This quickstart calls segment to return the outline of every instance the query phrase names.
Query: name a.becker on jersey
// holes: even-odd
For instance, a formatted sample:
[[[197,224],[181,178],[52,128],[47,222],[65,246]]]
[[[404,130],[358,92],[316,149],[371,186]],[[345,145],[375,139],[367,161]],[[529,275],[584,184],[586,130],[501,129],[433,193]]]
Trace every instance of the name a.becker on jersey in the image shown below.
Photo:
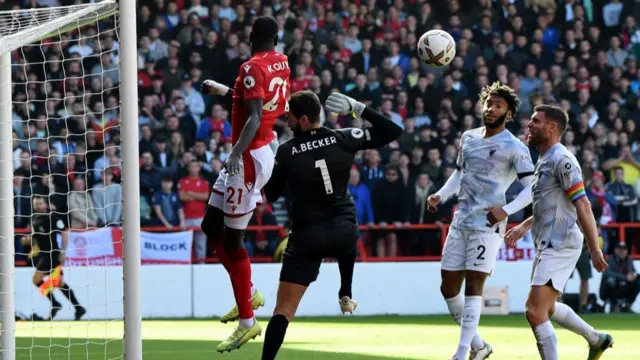
[[[321,139],[299,144],[299,149],[294,146],[292,148],[292,155],[308,151],[309,150],[320,148],[332,145],[337,144],[336,136],[332,136],[327,138]]]
[[[289,65],[288,62],[284,61],[280,62],[278,62],[273,64],[269,64],[267,67],[267,68],[270,74],[271,73],[278,71],[282,71],[286,69],[289,69]]]

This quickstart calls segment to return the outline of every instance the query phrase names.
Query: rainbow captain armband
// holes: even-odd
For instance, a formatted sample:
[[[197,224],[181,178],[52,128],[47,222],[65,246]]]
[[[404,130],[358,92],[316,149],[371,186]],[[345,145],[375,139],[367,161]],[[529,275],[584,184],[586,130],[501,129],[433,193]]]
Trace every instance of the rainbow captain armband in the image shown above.
[[[565,193],[568,199],[572,202],[577,200],[581,198],[582,197],[586,196],[586,193],[583,182],[580,182],[572,186],[567,190],[566,189]]]

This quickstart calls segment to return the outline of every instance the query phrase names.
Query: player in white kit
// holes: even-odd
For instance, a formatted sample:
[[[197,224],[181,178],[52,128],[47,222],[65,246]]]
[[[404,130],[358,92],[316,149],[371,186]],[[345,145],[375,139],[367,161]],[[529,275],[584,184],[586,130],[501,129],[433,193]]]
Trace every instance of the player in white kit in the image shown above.
[[[527,232],[532,229],[537,252],[532,271],[530,292],[526,304],[526,317],[535,335],[540,355],[543,360],[558,360],[557,339],[550,319],[555,321],[565,328],[584,337],[589,344],[588,360],[598,360],[605,350],[612,346],[613,341],[610,335],[598,332],[577,315],[569,306],[555,301],[563,290],[582,252],[584,237],[577,223],[578,221],[586,235],[587,243],[595,269],[599,272],[606,270],[607,264],[598,245],[598,231],[590,203],[586,196],[580,165],[573,154],[559,142],[568,125],[568,115],[560,107],[541,105],[536,107],[528,126],[530,133],[528,137],[529,144],[537,147],[540,156],[536,164],[533,185],[533,215],[516,227],[510,230],[506,236],[507,243],[512,245]]]
[[[488,275],[492,273],[496,262],[497,254],[502,243],[508,216],[519,211],[531,203],[531,184],[533,176],[533,165],[528,147],[504,127],[518,114],[520,102],[515,92],[507,86],[497,82],[482,89],[480,100],[483,106],[483,127],[467,131],[462,135],[456,170],[438,192],[427,199],[432,210],[454,195],[458,195],[458,205],[443,250],[441,268],[442,281],[441,290],[451,314],[456,322],[461,325],[460,341],[453,360],[465,360],[470,350],[469,360],[482,360],[490,356],[493,350],[477,333],[484,283]],[[505,192],[516,178],[525,186],[512,202],[506,204]],[[463,280],[465,284],[464,296],[461,292]]]

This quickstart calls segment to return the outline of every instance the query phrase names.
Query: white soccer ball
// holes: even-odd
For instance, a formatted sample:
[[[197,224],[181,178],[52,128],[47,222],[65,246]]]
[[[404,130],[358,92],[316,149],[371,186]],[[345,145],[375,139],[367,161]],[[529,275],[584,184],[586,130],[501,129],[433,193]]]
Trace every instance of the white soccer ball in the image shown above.
[[[454,39],[448,32],[441,30],[430,30],[422,35],[418,41],[417,48],[418,53],[421,59],[426,65],[439,68],[444,67],[450,64],[454,58],[456,53],[456,44]]]

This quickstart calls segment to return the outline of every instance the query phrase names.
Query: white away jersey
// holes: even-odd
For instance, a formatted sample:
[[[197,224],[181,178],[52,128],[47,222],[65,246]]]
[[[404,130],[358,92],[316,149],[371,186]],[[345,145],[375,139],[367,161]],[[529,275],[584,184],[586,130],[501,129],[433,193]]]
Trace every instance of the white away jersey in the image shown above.
[[[484,138],[484,127],[468,130],[461,137],[461,148],[458,155],[457,166],[461,174],[460,188],[458,196],[458,205],[455,212],[452,225],[461,230],[485,230],[490,231],[495,228],[488,227],[486,207],[502,206],[506,204],[505,192],[515,179],[532,175],[534,168],[528,147],[507,130],[488,138]]]
[[[532,192],[533,192],[533,225],[532,230],[534,242],[539,250],[546,248],[550,243],[553,248],[582,248],[583,235],[577,224],[577,212],[573,202],[582,197],[586,196],[580,165],[575,157],[564,145],[557,143],[540,156],[535,168]]]

